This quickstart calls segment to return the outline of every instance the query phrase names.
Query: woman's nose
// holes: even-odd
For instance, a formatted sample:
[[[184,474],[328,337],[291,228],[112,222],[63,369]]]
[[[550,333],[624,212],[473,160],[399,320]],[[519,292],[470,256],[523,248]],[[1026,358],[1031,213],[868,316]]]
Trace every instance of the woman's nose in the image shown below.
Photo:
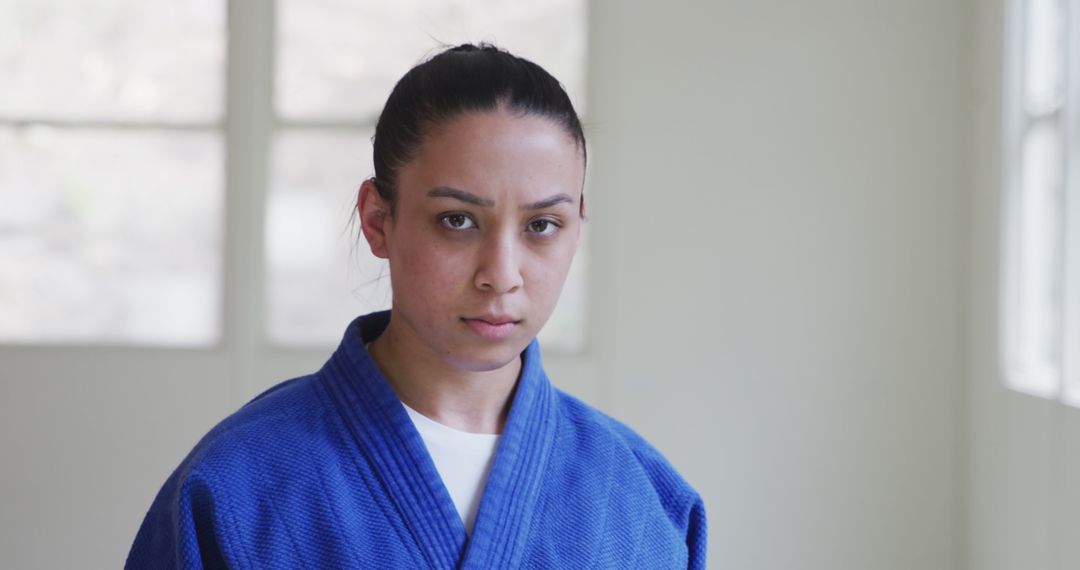
[[[482,248],[474,282],[476,287],[480,290],[502,294],[514,292],[523,285],[518,247],[513,236],[505,235],[493,235],[488,243]]]

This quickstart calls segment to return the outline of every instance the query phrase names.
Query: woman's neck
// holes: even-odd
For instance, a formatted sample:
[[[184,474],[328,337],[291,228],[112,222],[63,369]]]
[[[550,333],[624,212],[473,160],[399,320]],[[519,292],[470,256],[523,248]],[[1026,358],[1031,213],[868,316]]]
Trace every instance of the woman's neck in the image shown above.
[[[406,327],[395,327],[395,318],[391,320],[385,331],[367,347],[370,354],[400,399],[407,405],[425,416],[452,428],[473,433],[502,433],[508,416],[513,394],[521,368],[521,357],[516,358],[503,367],[488,371],[465,370],[454,366],[439,357]]]

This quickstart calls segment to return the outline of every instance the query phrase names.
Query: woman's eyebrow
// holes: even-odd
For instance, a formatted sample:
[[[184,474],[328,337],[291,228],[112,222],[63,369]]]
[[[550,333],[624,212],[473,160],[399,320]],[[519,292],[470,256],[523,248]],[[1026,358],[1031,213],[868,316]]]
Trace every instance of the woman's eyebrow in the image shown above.
[[[443,186],[435,188],[428,192],[428,197],[443,198],[451,198],[474,205],[485,207],[494,207],[494,201],[476,195],[459,189]]]
[[[574,201],[572,197],[565,193],[559,193],[548,198],[529,204],[524,205],[520,208],[523,210],[531,210],[544,209],[562,203],[568,203],[572,204]]]
[[[493,207],[495,204],[493,200],[486,199],[466,191],[446,186],[440,186],[428,191],[427,196],[435,198],[452,198],[470,204],[483,207]],[[574,200],[571,196],[565,193],[560,193],[539,201],[521,206],[521,210],[535,210],[548,208],[561,203],[568,203],[572,204]]]

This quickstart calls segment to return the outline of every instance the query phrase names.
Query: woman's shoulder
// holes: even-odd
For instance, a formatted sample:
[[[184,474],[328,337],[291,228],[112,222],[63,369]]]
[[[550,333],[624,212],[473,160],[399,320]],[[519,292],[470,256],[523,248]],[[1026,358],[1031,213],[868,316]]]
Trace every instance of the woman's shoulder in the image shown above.
[[[315,459],[331,457],[336,441],[331,418],[320,392],[319,376],[311,375],[284,381],[256,397],[209,430],[175,469],[158,492],[145,517],[128,558],[129,568],[168,567],[220,567],[253,566],[243,557],[250,554],[245,545],[252,544],[252,533],[268,533],[262,539],[282,529],[273,509],[287,509],[286,502],[307,502],[315,512],[326,506],[318,503],[323,492],[325,462]]]
[[[624,423],[565,393],[558,391],[561,411],[555,452],[549,464],[553,483],[547,489],[547,507],[556,519],[573,518],[576,509],[584,509],[579,515],[585,518],[601,518],[606,543],[623,540],[635,546],[622,554],[628,557],[618,567],[703,567],[707,532],[705,508],[702,498],[657,448]]]
[[[663,499],[685,506],[700,502],[700,496],[660,451],[628,425],[571,395],[557,390],[564,417],[572,428],[574,445],[583,456],[608,457],[619,465],[625,474],[629,466],[645,475],[653,488]]]
[[[325,406],[318,392],[318,376],[313,374],[284,381],[258,395],[209,430],[186,457],[182,465],[204,473],[220,473],[234,480],[245,472],[255,470],[268,464],[298,460],[304,452],[325,437],[327,417]]]

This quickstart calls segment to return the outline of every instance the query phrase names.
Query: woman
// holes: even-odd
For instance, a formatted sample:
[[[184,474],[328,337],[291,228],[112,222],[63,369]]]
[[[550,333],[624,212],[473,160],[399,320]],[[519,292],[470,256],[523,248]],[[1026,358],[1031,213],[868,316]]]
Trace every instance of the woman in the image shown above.
[[[560,84],[539,66],[489,46],[462,45],[443,52],[409,71],[394,88],[379,119],[374,139],[375,178],[361,184],[357,205],[363,233],[374,254],[389,261],[393,296],[391,311],[359,317],[348,328],[338,349],[319,372],[283,383],[256,398],[207,434],[169,479],[148,512],[127,561],[131,568],[703,568],[705,555],[705,514],[700,497],[653,448],[628,428],[552,387],[543,371],[535,335],[550,316],[579,243],[584,213],[585,140],[579,120]]]

